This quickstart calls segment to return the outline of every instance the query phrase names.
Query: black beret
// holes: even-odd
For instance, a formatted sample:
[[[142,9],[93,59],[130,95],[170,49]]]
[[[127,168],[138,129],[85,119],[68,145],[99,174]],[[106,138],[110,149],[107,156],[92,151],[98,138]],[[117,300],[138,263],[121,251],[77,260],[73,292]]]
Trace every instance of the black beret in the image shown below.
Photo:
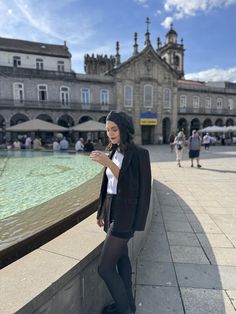
[[[118,126],[120,130],[126,131],[131,134],[133,135],[134,133],[134,127],[133,122],[131,117],[124,112],[118,112],[112,111],[107,115],[106,120],[106,121],[110,121],[114,122]]]

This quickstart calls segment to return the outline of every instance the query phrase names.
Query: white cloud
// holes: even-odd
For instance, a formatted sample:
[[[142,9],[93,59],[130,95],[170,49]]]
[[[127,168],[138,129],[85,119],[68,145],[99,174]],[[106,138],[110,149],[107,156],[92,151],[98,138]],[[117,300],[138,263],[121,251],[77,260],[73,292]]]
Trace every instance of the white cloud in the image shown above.
[[[165,19],[161,24],[164,28],[169,29],[171,24],[172,22],[173,24],[173,18],[172,17],[169,17],[165,18]]]
[[[187,79],[203,81],[227,81],[236,82],[236,67],[235,67],[227,69],[215,68],[214,68],[203,71],[196,73],[190,73],[185,75],[186,80]]]
[[[185,17],[192,16],[196,15],[199,12],[204,11],[202,12],[208,11],[214,8],[228,7],[229,6],[236,4],[236,0],[164,0],[164,7],[165,11],[169,12],[173,15],[174,19],[181,19]]]
[[[148,1],[150,0],[134,0],[134,2],[135,2],[142,6],[146,8],[150,7],[149,6]]]

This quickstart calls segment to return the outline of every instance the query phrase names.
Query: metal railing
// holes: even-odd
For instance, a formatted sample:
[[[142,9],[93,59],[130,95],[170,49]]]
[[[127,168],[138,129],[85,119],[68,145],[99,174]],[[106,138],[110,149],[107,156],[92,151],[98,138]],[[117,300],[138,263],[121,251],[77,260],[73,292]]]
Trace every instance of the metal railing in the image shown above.
[[[194,114],[194,115],[198,114],[211,115],[209,114],[220,115],[232,115],[232,116],[236,115],[236,109],[230,110],[231,109],[227,109],[207,108],[188,108],[190,107],[182,108],[178,107],[178,114]]]
[[[12,109],[16,108],[27,109],[50,109],[48,110],[55,109],[71,110],[92,111],[104,111],[106,112],[111,110],[115,110],[116,106],[115,104],[109,104],[91,103],[87,104],[79,102],[75,102],[63,103],[59,101],[36,100],[24,100],[4,99],[0,99],[0,109]]]

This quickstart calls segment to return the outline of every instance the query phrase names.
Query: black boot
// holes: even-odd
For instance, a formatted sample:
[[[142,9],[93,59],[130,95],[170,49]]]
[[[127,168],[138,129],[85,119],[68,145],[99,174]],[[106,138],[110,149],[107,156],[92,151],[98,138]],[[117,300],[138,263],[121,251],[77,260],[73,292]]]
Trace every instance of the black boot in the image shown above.
[[[132,288],[131,288],[127,290],[126,289],[129,302],[130,308],[133,314],[134,313],[136,312],[136,308],[135,301],[133,295]]]
[[[115,314],[117,310],[117,306],[116,303],[111,303],[113,304],[110,304],[104,307],[102,311],[102,314],[107,314],[112,313],[110,314]]]
[[[113,303],[109,305],[104,307],[103,312],[102,310],[102,314],[130,314],[134,313],[133,311],[132,313],[130,309],[123,311],[119,311],[117,307],[116,303]]]

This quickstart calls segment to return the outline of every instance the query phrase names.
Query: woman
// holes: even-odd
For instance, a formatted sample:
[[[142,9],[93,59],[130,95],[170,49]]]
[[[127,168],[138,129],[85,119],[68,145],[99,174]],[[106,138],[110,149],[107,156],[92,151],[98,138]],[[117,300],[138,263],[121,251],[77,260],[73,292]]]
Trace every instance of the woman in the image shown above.
[[[115,302],[105,307],[101,313],[105,314],[111,313],[116,314],[128,314],[135,313],[136,309],[132,289],[132,283],[131,278],[132,272],[130,260],[128,254],[128,240],[133,237],[135,231],[140,230],[144,230],[149,207],[151,187],[151,173],[149,155],[148,151],[134,144],[132,140],[134,132],[134,127],[131,118],[123,112],[117,112],[111,111],[106,118],[106,124],[107,134],[110,141],[108,146],[110,153],[108,157],[104,152],[97,151],[93,151],[90,156],[95,161],[105,166],[100,195],[100,203],[97,215],[97,223],[99,227],[103,227],[107,234],[101,254],[98,268],[98,272],[105,282]]]
[[[185,136],[183,132],[184,131],[180,131],[177,135],[174,142],[175,146],[176,158],[177,164],[180,168],[181,166],[181,162],[183,155],[184,146],[185,142]]]

